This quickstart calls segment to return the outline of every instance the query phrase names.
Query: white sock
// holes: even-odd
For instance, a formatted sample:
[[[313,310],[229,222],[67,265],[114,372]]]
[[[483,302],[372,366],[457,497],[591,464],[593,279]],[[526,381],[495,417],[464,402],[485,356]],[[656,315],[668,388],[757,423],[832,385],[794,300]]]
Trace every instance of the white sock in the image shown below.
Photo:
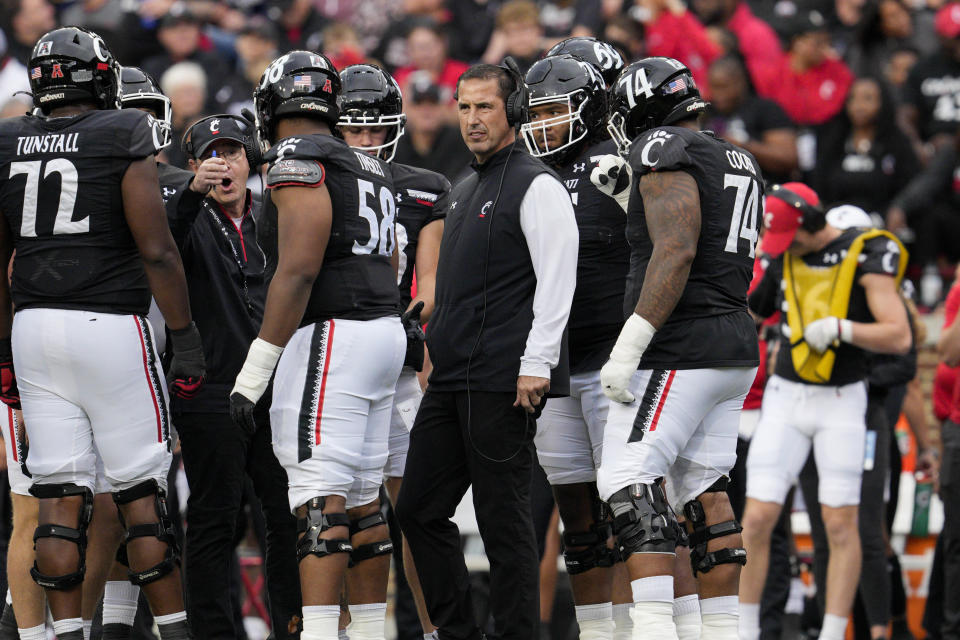
[[[83,620],[83,634],[84,640],[90,640],[92,627],[92,620]]]
[[[349,605],[351,621],[347,628],[351,640],[384,640],[387,602],[356,605]]]
[[[132,584],[127,580],[122,581],[108,581],[105,586],[103,600],[103,624],[122,624],[128,626],[134,626],[140,591],[140,587]]]
[[[631,613],[633,621],[633,640],[645,640],[653,637],[659,640],[679,640],[672,615],[673,607],[672,602],[641,601],[635,603]]]
[[[53,625],[55,634],[59,636],[60,635],[83,629],[83,622],[82,618],[69,618],[71,619],[54,620]]]
[[[157,626],[171,624],[187,620],[187,615],[185,611],[180,611],[175,613],[159,616],[155,616],[154,620]]]
[[[680,640],[699,640],[701,632],[701,624],[699,600],[697,594],[691,594],[674,599],[673,608],[673,617],[677,630],[677,634]]]
[[[672,617],[672,605],[674,600],[673,591],[673,576],[667,575],[660,575],[638,579],[631,581],[631,585],[634,603],[643,602],[652,602],[667,603],[671,605],[671,619]]]
[[[34,627],[23,629],[18,629],[18,633],[20,640],[47,640],[46,627],[45,623]]]
[[[597,604],[581,605],[575,606],[575,615],[580,631],[579,640],[607,640],[611,638],[615,627],[613,620],[613,610],[611,602]]]
[[[819,639],[822,640],[844,640],[848,621],[847,616],[839,616],[827,613],[824,617]]]
[[[738,640],[738,596],[722,596],[701,600],[700,605],[702,616],[702,628],[701,637],[707,640]]]
[[[320,605],[316,606],[302,606],[303,620],[303,631],[301,635],[301,640],[336,640],[338,636],[340,609],[339,605]]]
[[[633,603],[613,604],[613,618],[615,625],[613,640],[631,640],[632,636],[633,622],[630,613],[633,608]]]
[[[738,625],[739,633],[739,640],[758,640],[760,635],[760,607],[759,603],[749,603],[739,602],[739,621]]]

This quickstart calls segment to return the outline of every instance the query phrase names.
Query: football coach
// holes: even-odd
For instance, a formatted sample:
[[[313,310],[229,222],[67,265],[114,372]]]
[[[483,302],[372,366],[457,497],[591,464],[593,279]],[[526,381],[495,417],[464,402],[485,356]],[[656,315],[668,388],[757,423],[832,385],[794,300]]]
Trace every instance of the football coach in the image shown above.
[[[396,513],[414,556],[431,620],[438,626],[440,638],[480,640],[481,634],[475,618],[458,529],[450,519],[471,483],[478,525],[490,563],[490,605],[499,639],[533,639],[538,621],[538,558],[529,498],[536,421],[548,395],[566,396],[569,384],[564,335],[575,287],[579,236],[570,197],[555,173],[516,144],[515,129],[526,119],[527,91],[515,64],[508,58],[506,67],[477,64],[459,76],[456,96],[461,134],[474,159],[471,172],[450,191],[436,279],[436,307],[425,336],[434,368],[411,432],[408,459]]]

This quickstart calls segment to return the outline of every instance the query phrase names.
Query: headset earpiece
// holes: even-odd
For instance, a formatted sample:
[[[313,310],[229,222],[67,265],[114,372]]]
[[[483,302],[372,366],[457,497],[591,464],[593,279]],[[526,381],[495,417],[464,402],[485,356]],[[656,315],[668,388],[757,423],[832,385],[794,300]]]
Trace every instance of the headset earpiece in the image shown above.
[[[505,102],[505,106],[507,121],[510,126],[517,128],[528,119],[529,91],[519,67],[512,56],[507,56],[500,68],[505,69],[514,81],[514,89],[508,96]]]

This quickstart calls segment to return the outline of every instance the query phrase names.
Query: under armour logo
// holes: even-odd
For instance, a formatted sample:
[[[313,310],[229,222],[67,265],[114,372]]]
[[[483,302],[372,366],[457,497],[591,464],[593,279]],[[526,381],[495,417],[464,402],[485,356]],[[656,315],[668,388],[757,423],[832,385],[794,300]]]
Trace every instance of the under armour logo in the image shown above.
[[[587,163],[584,162],[580,163],[574,163],[573,168],[573,172],[575,173],[582,172],[586,170],[586,164]]]
[[[457,202],[457,201],[455,201],[450,205],[450,209],[451,211],[456,208]]]
[[[219,132],[220,119],[215,119],[211,121],[210,125],[210,129],[211,133],[216,134],[220,133]]]
[[[165,202],[173,195],[177,192],[177,189],[175,188],[164,186],[162,189],[162,197]]]

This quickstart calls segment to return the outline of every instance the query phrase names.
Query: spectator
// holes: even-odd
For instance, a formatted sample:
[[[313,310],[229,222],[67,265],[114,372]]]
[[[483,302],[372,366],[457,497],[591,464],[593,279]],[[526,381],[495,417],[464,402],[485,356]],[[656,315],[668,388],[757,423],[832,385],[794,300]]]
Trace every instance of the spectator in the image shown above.
[[[48,0],[6,0],[3,4],[2,22],[0,26],[8,36],[8,54],[26,67],[34,46],[41,36],[56,27],[54,8]]]
[[[464,144],[457,128],[444,122],[441,88],[433,83],[424,71],[411,74],[407,84],[407,99],[405,103],[407,119],[405,133],[398,144],[395,162],[440,172],[452,182],[469,164],[471,156]]]
[[[893,52],[905,46],[916,46],[912,15],[904,0],[882,0],[877,4],[867,4],[864,8],[865,13],[856,30],[854,41],[845,56],[852,71],[858,76],[867,76],[878,77]]]
[[[378,25],[382,20],[386,23],[378,31],[376,39],[369,35],[360,38],[366,50],[371,52],[371,57],[382,62],[391,71],[409,64],[406,42],[408,32],[418,21],[429,20],[439,23],[444,23],[447,17],[443,0],[405,0],[401,3],[393,0],[389,0],[379,7],[377,2],[366,0],[358,5],[358,10],[351,17],[351,23],[361,36],[371,33],[371,25]],[[372,14],[379,9],[378,17]]]
[[[824,19],[817,11],[795,16],[789,23],[787,37],[789,44],[788,51],[778,56],[776,62],[754,78],[758,94],[776,101],[798,125],[817,125],[826,122],[842,109],[853,75],[843,62],[832,56],[829,36]]]
[[[221,110],[238,115],[243,107],[253,109],[252,94],[263,72],[278,53],[277,49],[279,37],[274,25],[266,20],[254,18],[250,20],[237,37],[235,43],[238,60],[239,73],[232,75],[227,83],[217,92],[215,99]]]
[[[685,64],[690,70],[697,84],[706,97],[709,97],[709,85],[707,79],[707,70],[711,62],[721,55],[721,48],[710,39],[703,25],[694,14],[688,11],[681,0],[640,0],[641,5],[645,10],[642,15],[648,16],[645,21],[647,55],[674,58]]]
[[[203,115],[207,96],[207,76],[202,66],[194,62],[180,62],[167,69],[160,78],[161,89],[171,100],[173,117],[172,126],[172,138],[175,143],[164,149],[168,163],[181,168],[187,168],[187,159],[179,143],[188,127]]]
[[[27,68],[17,60],[8,55],[6,35],[0,30],[0,104],[4,105],[4,110],[9,110],[15,115],[22,115],[33,107],[33,101],[29,94],[30,90]]]
[[[165,52],[147,59],[143,63],[142,68],[155,77],[162,77],[168,68],[180,62],[189,61],[199,64],[206,73],[207,81],[209,88],[208,97],[212,97],[229,76],[229,70],[220,57],[211,51],[203,50],[209,45],[204,43],[200,22],[191,11],[180,5],[175,6],[161,21],[157,33],[157,37]],[[171,94],[165,91],[171,98]]]
[[[703,23],[709,26],[724,27],[735,35],[739,43],[740,50],[752,79],[756,82],[757,78],[768,75],[768,69],[775,64],[781,50],[779,39],[770,25],[755,16],[745,0],[692,0],[691,7]]]
[[[852,86],[843,111],[820,134],[817,146],[817,162],[812,179],[813,185],[827,208],[843,204],[853,204],[868,212],[883,215],[893,198],[919,169],[919,163],[908,138],[897,126],[892,98],[878,80],[871,78],[859,78]]]
[[[910,71],[904,91],[904,103],[900,108],[901,124],[914,141],[929,142],[935,149],[947,146],[953,141],[960,118],[960,2],[952,2],[945,5],[937,12],[935,26],[941,45],[940,50],[916,63]]]
[[[905,100],[905,91],[907,79],[910,72],[919,59],[919,52],[914,48],[906,46],[895,49],[891,52],[883,69],[883,76],[891,91],[893,97],[898,108]]]
[[[488,47],[494,29],[497,13],[502,5],[504,0],[448,0],[447,4],[450,10],[451,18],[450,24],[452,39],[451,44],[452,54],[455,58],[472,61],[480,59]]]
[[[125,13],[122,0],[82,0],[67,7],[60,15],[60,24],[71,25],[80,25],[93,30],[103,37],[106,42],[111,43],[115,37],[120,33]]]
[[[319,12],[312,0],[269,0],[266,14],[268,18],[281,29],[281,44],[280,49],[286,51],[297,49],[319,48],[320,44],[319,40],[321,31],[327,22],[326,18]]]
[[[327,56],[337,69],[343,69],[344,67],[365,62],[365,58],[359,38],[353,27],[347,23],[337,22],[330,24],[323,29],[321,41],[322,45],[322,53]]]
[[[708,113],[707,128],[714,131],[723,138],[749,151],[757,159],[765,179],[770,182],[781,183],[789,181],[791,173],[797,169],[797,143],[796,132],[790,119],[778,105],[770,100],[756,96],[750,85],[746,69],[737,57],[727,56],[717,60],[711,65],[709,73],[709,84],[712,95],[711,109]]]
[[[603,26],[602,0],[544,0],[540,3],[540,23],[543,28],[544,34],[548,39],[557,40],[573,36],[598,36]]]
[[[642,58],[645,50],[642,33],[636,22],[624,15],[617,15],[607,21],[604,31],[600,39],[610,44],[617,49],[625,60],[637,60]]]
[[[434,83],[439,86],[442,104],[452,104],[454,91],[459,77],[469,67],[465,63],[450,59],[447,54],[447,38],[442,28],[436,22],[424,20],[416,23],[407,35],[407,45],[410,65],[398,70],[394,76],[401,88],[406,87],[406,82],[411,73],[418,70],[426,72]]]
[[[531,0],[508,0],[497,14],[495,30],[482,60],[491,64],[499,64],[505,56],[513,56],[521,72],[525,74],[528,69],[543,54],[543,28],[540,21],[540,12],[536,4]]]

